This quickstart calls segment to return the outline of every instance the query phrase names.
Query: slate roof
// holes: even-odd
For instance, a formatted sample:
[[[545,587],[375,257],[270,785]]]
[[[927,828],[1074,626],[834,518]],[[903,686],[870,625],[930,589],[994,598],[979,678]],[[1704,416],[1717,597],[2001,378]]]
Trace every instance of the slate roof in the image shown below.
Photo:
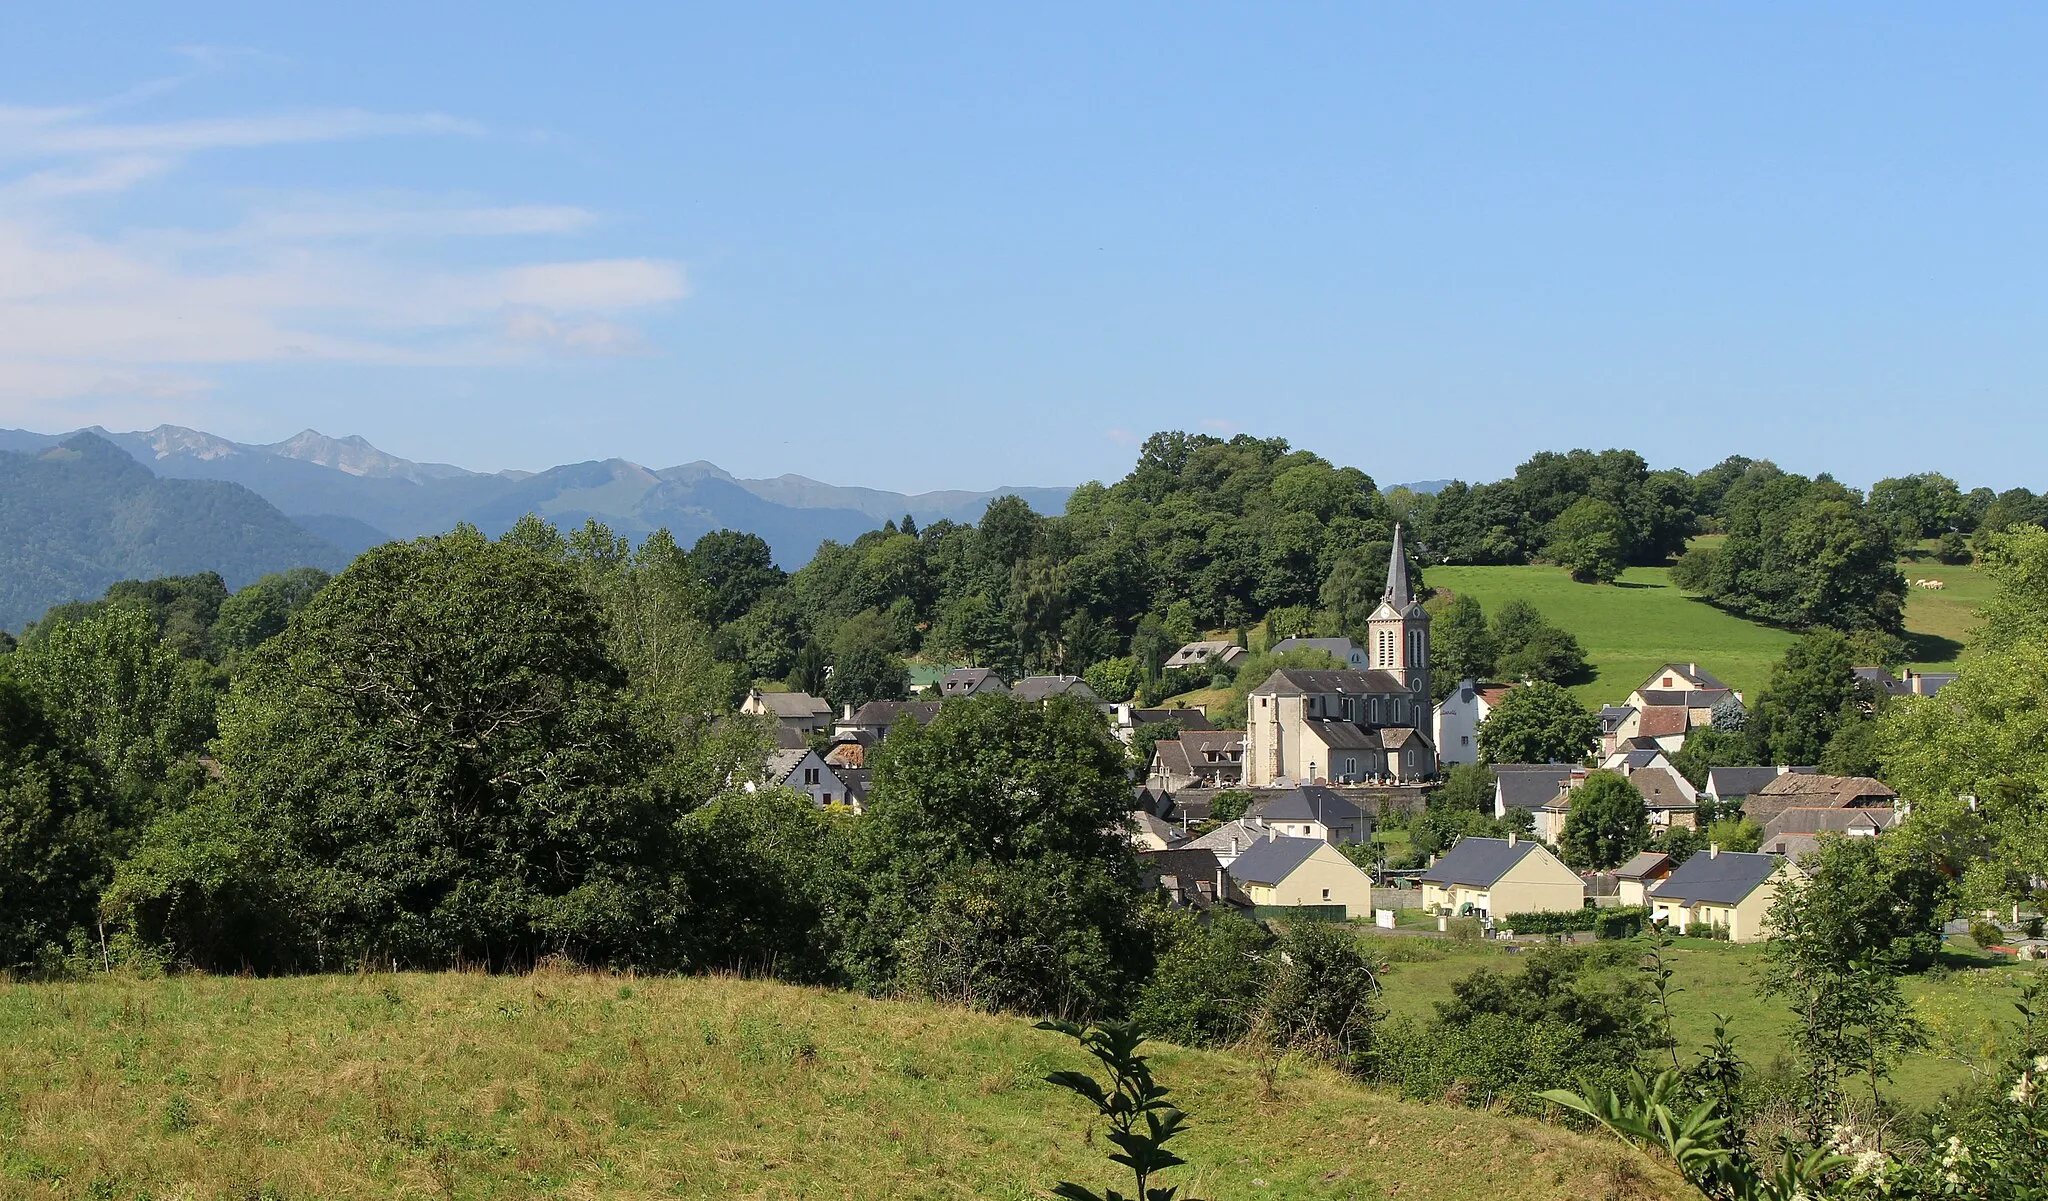
[[[814,718],[828,716],[832,711],[831,706],[823,699],[801,692],[759,692],[761,702],[770,713],[779,718]]]
[[[1215,727],[1201,710],[1190,708],[1170,708],[1166,709],[1130,709],[1130,719],[1133,726],[1163,722],[1171,722],[1179,726],[1183,732],[1194,731],[1201,732],[1212,731]]]
[[[1234,841],[1237,852],[1241,853],[1252,845],[1269,837],[1270,832],[1258,823],[1242,818],[1222,824],[1216,829],[1183,845],[1188,848],[1201,849],[1230,853]]]
[[[1457,843],[1432,866],[1420,874],[1416,879],[1435,884],[1490,888],[1523,859],[1537,850],[1537,843],[1523,838],[1512,845],[1505,839],[1467,837]]]
[[[992,681],[999,688],[1004,687],[1002,679],[992,669],[976,668],[956,668],[940,680],[940,693],[947,696],[966,696],[974,694],[975,690]]]
[[[770,754],[767,759],[764,772],[765,781],[771,785],[778,785],[787,781],[802,763],[809,753],[807,750],[780,750]]]
[[[1602,708],[1597,715],[1600,720],[1603,734],[1612,734],[1631,716],[1637,711],[1630,705],[1610,705]]]
[[[1684,678],[1695,688],[1728,690],[1729,686],[1711,674],[1699,668],[1698,663],[1667,663],[1654,672],[1645,682],[1644,687],[1650,687],[1657,684],[1663,676],[1669,674]]]
[[[1185,644],[1166,660],[1165,667],[1174,668],[1205,665],[1211,663],[1225,663],[1242,655],[1242,648],[1237,647],[1235,643],[1227,640],[1205,640]],[[1232,655],[1231,651],[1238,651],[1241,655]]]
[[[1618,879],[1637,880],[1645,879],[1669,869],[1672,861],[1668,855],[1650,851],[1644,851],[1639,853],[1614,870],[1614,874]]]
[[[1664,757],[1662,750],[1632,749],[1623,753],[1621,762],[1627,773],[1632,773],[1649,767]]]
[[[1357,824],[1365,818],[1363,811],[1352,801],[1330,788],[1317,785],[1302,785],[1273,798],[1255,803],[1247,814],[1265,822],[1290,821],[1296,822],[1319,821],[1326,825]]]
[[[1225,873],[1212,851],[1177,847],[1167,850],[1138,852],[1142,881],[1146,887],[1167,889],[1177,903],[1195,909],[1209,909],[1219,903],[1245,903],[1241,893]],[[1223,890],[1221,898],[1215,894],[1219,880]]]
[[[1880,667],[1860,667],[1852,669],[1856,677],[1876,690],[1893,696],[1914,695],[1933,695],[1957,678],[1956,673],[1917,673],[1908,671],[1903,678],[1892,676],[1890,672]]]
[[[1137,825],[1139,832],[1155,836],[1169,848],[1185,840],[1184,836],[1172,825],[1154,814],[1138,809],[1130,815],[1131,820]]]
[[[770,730],[770,737],[773,747],[778,750],[802,750],[808,748],[808,743],[803,731],[777,722]]]
[[[1782,860],[1774,855],[1723,851],[1717,854],[1696,853],[1676,868],[1657,889],[1655,896],[1658,900],[1675,900],[1687,903],[1737,904],[1779,870]]]
[[[1846,833],[1852,830],[1882,831],[1892,827],[1896,810],[1889,807],[1856,808],[1793,806],[1781,811],[1764,826],[1763,835],[1766,844],[1775,838],[1787,835],[1815,835],[1823,833]]]
[[[1348,721],[1328,719],[1310,719],[1304,723],[1304,731],[1311,731],[1331,750],[1381,750],[1384,744],[1378,732]]]
[[[1508,807],[1532,810],[1540,808],[1556,797],[1574,772],[1570,765],[1520,765],[1498,764],[1493,767],[1498,783],[1497,792],[1500,800]]]
[[[1380,670],[1325,669],[1321,670],[1279,669],[1255,690],[1255,694],[1280,696],[1335,693],[1351,695],[1408,695],[1409,691],[1390,673]]]
[[[1326,843],[1318,839],[1281,837],[1263,841],[1239,854],[1227,870],[1230,876],[1240,881],[1265,885],[1276,884],[1283,880]]]
[[[845,787],[851,800],[855,803],[864,806],[871,789],[872,769],[866,768],[835,768],[834,773]]]
[[[1411,741],[1425,741],[1420,731],[1408,727],[1392,726],[1383,728],[1379,731],[1382,745],[1389,749],[1399,749],[1406,746]]]
[[[1011,691],[1020,701],[1035,702],[1059,695],[1072,695],[1078,699],[1093,702],[1098,700],[1096,693],[1078,676],[1064,675],[1028,677],[1019,681]]]

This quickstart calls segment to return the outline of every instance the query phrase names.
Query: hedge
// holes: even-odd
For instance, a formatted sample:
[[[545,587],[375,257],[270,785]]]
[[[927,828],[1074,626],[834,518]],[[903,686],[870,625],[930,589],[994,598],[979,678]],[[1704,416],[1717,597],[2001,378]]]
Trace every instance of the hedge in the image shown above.
[[[1642,929],[1648,918],[1646,907],[1634,906],[1599,909],[1589,908],[1560,912],[1534,912],[1511,914],[1499,919],[1495,925],[1519,934],[1554,934],[1592,932],[1600,939],[1618,939],[1631,937]]]

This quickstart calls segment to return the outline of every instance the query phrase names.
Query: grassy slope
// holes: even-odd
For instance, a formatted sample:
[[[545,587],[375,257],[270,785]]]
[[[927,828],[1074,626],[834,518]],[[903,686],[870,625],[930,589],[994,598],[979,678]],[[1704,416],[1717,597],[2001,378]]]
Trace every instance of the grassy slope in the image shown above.
[[[1794,635],[1723,612],[1673,587],[1668,568],[1631,568],[1616,586],[1575,584],[1562,569],[1543,566],[1499,567],[1440,567],[1428,569],[1429,585],[1477,597],[1490,614],[1510,599],[1525,599],[1581,641],[1595,674],[1593,680],[1572,689],[1582,702],[1594,705],[1619,702],[1665,661],[1697,662],[1754,701]],[[1934,578],[1946,585],[1940,592],[1909,586],[1906,618],[1911,666],[1923,670],[1952,669],[1991,585],[1975,567],[1947,567],[1931,561],[1901,563],[1908,580]]]
[[[0,1196],[393,1197],[655,1196],[1029,1198],[1063,1175],[1105,1184],[1103,1143],[1075,1099],[1036,1081],[1045,1071],[1086,1066],[1069,1043],[1017,1020],[727,978],[639,980],[548,972],[512,978],[449,974],[249,980],[210,978],[0,986]],[[1355,1088],[1322,1068],[1284,1067],[1275,1098],[1264,1101],[1253,1065],[1226,1055],[1161,1048],[1155,1066],[1195,1119],[1181,1150],[1200,1169],[1182,1174],[1192,1195],[1229,1198],[1430,1196],[1433,1200],[1678,1195],[1669,1177],[1614,1144],[1519,1120],[1403,1103]]]
[[[1906,995],[1933,1038],[1929,1051],[1908,1056],[1895,1070],[1890,1091],[1908,1103],[1925,1108],[1969,1077],[1969,1069],[1940,1053],[1948,1049],[1983,1057],[1987,1042],[2001,1027],[2015,1022],[2021,983],[2031,969],[2009,964],[1955,971],[1944,979],[1910,978],[1903,983]],[[1760,995],[1756,984],[1762,948],[1680,939],[1675,948],[1674,1027],[1683,1057],[1693,1055],[1711,1038],[1715,1013],[1728,1016],[1743,1058],[1759,1068],[1790,1054],[1791,1015],[1781,1001]],[[1512,971],[1515,959],[1492,945],[1443,943],[1443,959],[1396,963],[1389,969],[1386,986],[1390,1010],[1423,1018],[1430,1016],[1432,1001],[1448,997],[1452,982],[1489,963]]]

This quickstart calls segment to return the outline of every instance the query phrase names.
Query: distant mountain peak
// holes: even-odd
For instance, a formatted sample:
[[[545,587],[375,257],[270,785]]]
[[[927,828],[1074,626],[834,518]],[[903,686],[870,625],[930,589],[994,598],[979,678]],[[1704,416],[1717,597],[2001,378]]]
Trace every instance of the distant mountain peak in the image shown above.
[[[244,453],[244,448],[238,444],[205,432],[175,425],[164,424],[137,435],[159,461],[179,454],[208,462]],[[112,437],[103,428],[93,427],[92,432],[104,437]]]
[[[384,452],[357,434],[335,439],[309,427],[286,441],[253,448],[277,456],[305,461],[360,477],[397,478],[417,481],[471,474],[462,469],[444,464],[421,464]]]

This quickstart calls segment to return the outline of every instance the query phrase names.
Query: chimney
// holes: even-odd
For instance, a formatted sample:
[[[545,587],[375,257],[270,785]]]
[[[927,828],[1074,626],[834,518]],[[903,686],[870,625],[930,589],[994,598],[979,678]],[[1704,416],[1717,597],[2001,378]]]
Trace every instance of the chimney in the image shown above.
[[[1717,858],[1720,850],[1718,843],[1711,843],[1709,849],[1709,859]]]
[[[1510,848],[1515,848],[1518,844],[1518,834],[1514,831],[1509,831],[1507,838],[1507,843]]]
[[[849,702],[843,705],[843,720],[850,722],[853,718],[854,712],[854,706]]]
[[[1429,861],[1429,867],[1433,868],[1437,863],[1438,856],[1434,853],[1431,853]]]

